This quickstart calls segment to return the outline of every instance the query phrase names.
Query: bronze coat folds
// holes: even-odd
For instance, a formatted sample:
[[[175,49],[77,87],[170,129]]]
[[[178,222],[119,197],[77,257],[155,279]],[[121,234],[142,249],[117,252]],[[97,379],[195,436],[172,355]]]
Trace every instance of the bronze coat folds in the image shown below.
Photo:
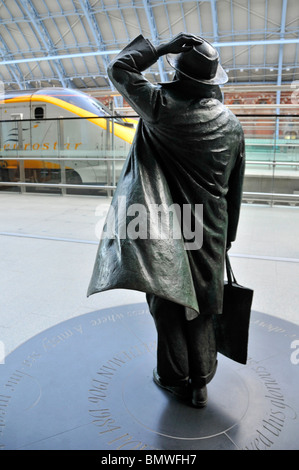
[[[149,41],[139,36],[128,45],[109,66],[108,72],[111,81],[140,117],[135,137],[112,201],[116,222],[129,223],[132,219],[126,211],[133,204],[142,204],[150,215],[152,204],[172,206],[175,202],[182,209],[186,203],[194,208],[196,204],[203,204],[203,243],[200,249],[186,250],[183,238],[151,239],[149,233],[147,238],[121,238],[116,232],[113,237],[103,238],[100,243],[87,295],[115,288],[131,289],[154,294],[185,306],[187,319],[195,318],[199,314],[216,314],[222,312],[225,250],[228,242],[235,240],[239,216],[245,162],[243,133],[239,120],[221,103],[222,95],[218,86],[202,84],[193,80],[175,80],[169,83],[151,84],[141,73],[158,60],[157,53]],[[126,207],[118,202],[126,198]]]

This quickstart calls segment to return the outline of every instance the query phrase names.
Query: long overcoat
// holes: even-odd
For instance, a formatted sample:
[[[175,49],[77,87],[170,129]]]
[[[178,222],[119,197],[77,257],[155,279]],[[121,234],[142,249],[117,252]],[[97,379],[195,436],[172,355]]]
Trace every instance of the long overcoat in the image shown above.
[[[107,290],[119,288],[131,289],[154,294],[185,306],[186,318],[190,320],[200,314],[217,314],[222,312],[225,252],[227,243],[235,240],[241,201],[245,159],[243,131],[238,120],[222,103],[222,95],[218,86],[204,85],[193,80],[180,80],[158,84],[151,84],[142,73],[158,60],[157,53],[152,44],[142,36],[138,36],[109,65],[108,71],[111,81],[140,117],[134,140],[111,204],[102,238],[100,242],[88,291],[88,295]],[[155,234],[156,207],[176,208],[159,219],[159,235]],[[184,230],[182,220],[191,220],[194,226]],[[181,228],[181,237],[177,235],[177,225]],[[192,217],[188,219],[188,211],[191,207]],[[172,222],[176,216],[176,225]]]

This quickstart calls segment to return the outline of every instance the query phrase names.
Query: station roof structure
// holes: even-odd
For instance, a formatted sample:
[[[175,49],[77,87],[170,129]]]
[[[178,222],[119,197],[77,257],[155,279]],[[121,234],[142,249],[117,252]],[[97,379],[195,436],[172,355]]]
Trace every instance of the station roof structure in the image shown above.
[[[298,54],[299,50],[299,15],[298,0],[206,0],[200,1],[178,0],[0,0],[0,79],[8,90],[26,89],[53,86],[69,87],[83,90],[112,90],[107,75],[107,64],[123,47],[140,34],[151,40],[154,46],[168,41],[177,34],[183,31],[204,37],[218,49],[222,65],[229,75],[229,85],[272,85],[279,87],[284,84],[291,84],[299,79]],[[173,71],[163,58],[145,72],[149,80],[155,82],[172,79]]]

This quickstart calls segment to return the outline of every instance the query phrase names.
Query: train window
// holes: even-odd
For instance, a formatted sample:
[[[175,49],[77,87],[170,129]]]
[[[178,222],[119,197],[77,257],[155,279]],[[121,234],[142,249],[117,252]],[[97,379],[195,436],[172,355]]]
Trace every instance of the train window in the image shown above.
[[[34,110],[34,118],[37,119],[43,119],[44,117],[44,108],[42,107],[36,107]]]

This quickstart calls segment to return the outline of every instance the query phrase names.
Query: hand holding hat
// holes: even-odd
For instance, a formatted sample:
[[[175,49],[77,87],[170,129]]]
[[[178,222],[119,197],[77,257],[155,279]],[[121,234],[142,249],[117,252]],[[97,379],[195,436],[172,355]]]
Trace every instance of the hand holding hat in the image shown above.
[[[192,80],[209,85],[220,85],[228,82],[228,77],[226,73],[219,63],[219,54],[212,44],[202,38],[186,33],[180,33],[169,42],[156,48],[157,53],[159,57],[165,54],[168,62],[173,68],[184,76]]]
[[[199,37],[190,34],[184,33],[180,33],[166,44],[161,45],[156,48],[158,55],[161,56],[167,54],[177,54],[185,52],[189,50],[194,46],[198,46],[205,41]]]

